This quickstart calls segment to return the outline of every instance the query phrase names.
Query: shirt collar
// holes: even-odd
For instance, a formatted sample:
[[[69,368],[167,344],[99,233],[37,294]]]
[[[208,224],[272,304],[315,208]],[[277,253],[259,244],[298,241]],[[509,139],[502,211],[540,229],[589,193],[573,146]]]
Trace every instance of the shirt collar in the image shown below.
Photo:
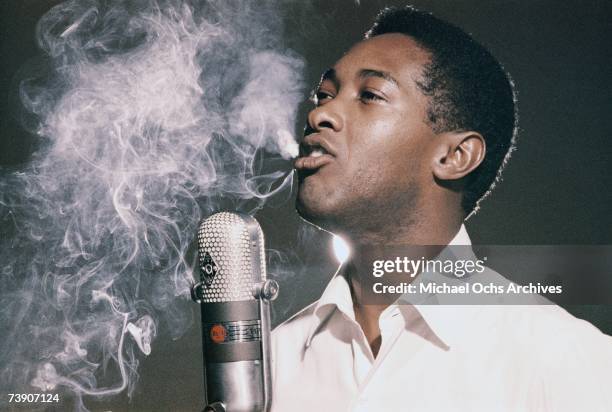
[[[306,347],[309,347],[314,336],[322,325],[324,324],[326,319],[337,309],[348,318],[354,321],[355,318],[352,299],[350,290],[350,286],[345,276],[344,272],[345,266],[341,265],[336,272],[324,291],[321,297],[316,304],[313,311],[314,317],[306,342]]]
[[[434,294],[426,296],[421,296],[421,301],[410,301],[411,296],[404,295],[399,298],[397,304],[393,305],[400,308],[413,305],[430,328],[442,342],[449,346],[466,334],[465,328],[465,322],[461,322],[462,319],[471,319],[481,307],[477,305],[453,305],[453,301],[444,301],[449,297]],[[453,239],[449,242],[448,246],[464,246],[466,247],[446,248],[440,254],[451,258],[476,259],[471,247],[472,243],[465,226],[463,224]],[[446,275],[435,272],[427,272],[419,275],[415,283],[432,281],[439,284],[444,283],[451,285],[460,285],[471,281],[469,276],[459,278],[453,275]]]
[[[459,230],[452,240],[447,244],[450,246],[463,245],[467,245],[471,246],[472,243],[468,233],[465,227],[466,226],[462,224]]]
[[[355,317],[349,284],[344,273],[345,265],[341,265],[336,272],[313,309],[314,317],[306,340],[305,347],[309,347],[314,336],[325,322],[333,313],[336,308],[350,320],[355,321]],[[454,321],[454,317],[465,310],[454,310],[446,305],[441,305],[427,300],[427,304],[413,304],[431,329],[444,343],[450,343],[462,333],[458,328],[459,322]],[[452,246],[461,245],[471,246],[471,240],[464,225],[463,224],[448,245]],[[400,308],[407,304],[402,302],[398,299],[399,304],[394,304],[385,309],[380,316],[386,316],[398,310],[405,318],[407,313]]]

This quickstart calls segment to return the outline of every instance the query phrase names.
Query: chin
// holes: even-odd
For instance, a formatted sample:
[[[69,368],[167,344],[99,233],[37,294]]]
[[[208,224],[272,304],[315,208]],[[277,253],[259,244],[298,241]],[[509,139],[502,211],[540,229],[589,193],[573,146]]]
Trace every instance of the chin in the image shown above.
[[[331,214],[328,205],[325,205],[323,200],[319,197],[313,196],[313,194],[300,188],[296,200],[296,210],[301,218],[312,224],[317,226],[322,229],[327,230],[330,222]]]

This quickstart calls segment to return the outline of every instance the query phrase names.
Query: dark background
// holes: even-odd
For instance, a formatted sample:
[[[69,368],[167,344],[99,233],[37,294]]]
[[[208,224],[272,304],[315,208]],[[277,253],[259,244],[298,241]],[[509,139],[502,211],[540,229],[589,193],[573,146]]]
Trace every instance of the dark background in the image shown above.
[[[505,172],[504,180],[479,213],[468,221],[467,226],[474,243],[531,245],[544,244],[612,244],[612,238],[612,153],[609,140],[612,136],[612,54],[611,41],[612,3],[606,0],[558,1],[551,0],[491,1],[430,0],[409,2],[462,27],[491,50],[513,76],[519,95],[520,128],[518,148]],[[27,62],[38,54],[33,34],[35,23],[57,0],[3,0],[0,39],[0,166],[5,170],[19,169],[37,147],[37,139],[22,129],[16,95],[19,80],[27,69]],[[199,410],[202,393],[201,364],[201,344],[198,327],[194,326],[179,340],[173,341],[162,334],[154,343],[152,354],[141,362],[139,382],[131,404],[124,395],[107,401],[85,401],[92,410],[132,410],[136,411]],[[362,36],[378,10],[385,4],[407,4],[403,2],[362,1],[360,5],[348,1],[317,1],[296,11],[287,5],[282,9],[288,22],[286,31],[287,45],[306,57],[308,84],[314,84],[321,72]],[[275,306],[276,323],[317,298],[332,273],[335,265],[329,251],[329,237],[324,233],[304,229],[289,203],[263,209],[257,216],[266,234],[268,248],[292,247],[305,268],[279,277],[282,294]],[[590,321],[608,334],[612,334],[612,313],[611,306],[568,306],[571,312]],[[192,311],[197,323],[197,314],[192,304],[185,301],[185,311]],[[304,119],[305,105],[299,122]]]

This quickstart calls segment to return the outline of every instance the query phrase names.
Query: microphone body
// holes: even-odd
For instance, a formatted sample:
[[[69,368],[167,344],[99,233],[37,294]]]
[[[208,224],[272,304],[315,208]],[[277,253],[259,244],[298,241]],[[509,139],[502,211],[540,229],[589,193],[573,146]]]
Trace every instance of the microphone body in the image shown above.
[[[263,233],[257,221],[251,215],[222,212],[211,216],[201,223],[198,232],[198,255],[201,280],[192,287],[192,298],[201,305],[202,332],[204,357],[204,373],[206,406],[205,411],[224,412],[260,412],[269,410],[272,398],[271,387],[270,344],[270,302],[278,294],[278,283],[267,279]]]

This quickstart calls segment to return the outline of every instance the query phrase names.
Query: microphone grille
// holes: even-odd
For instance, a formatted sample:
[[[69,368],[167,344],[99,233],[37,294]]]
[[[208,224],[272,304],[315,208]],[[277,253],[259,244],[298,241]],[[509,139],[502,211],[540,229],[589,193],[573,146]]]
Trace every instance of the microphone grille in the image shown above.
[[[263,233],[260,226],[254,218],[248,215],[225,212],[219,212],[202,221],[198,231],[198,252],[200,271],[200,279],[203,283],[202,302],[208,303],[252,300],[256,299],[253,292],[255,285],[264,280],[266,276]]]

